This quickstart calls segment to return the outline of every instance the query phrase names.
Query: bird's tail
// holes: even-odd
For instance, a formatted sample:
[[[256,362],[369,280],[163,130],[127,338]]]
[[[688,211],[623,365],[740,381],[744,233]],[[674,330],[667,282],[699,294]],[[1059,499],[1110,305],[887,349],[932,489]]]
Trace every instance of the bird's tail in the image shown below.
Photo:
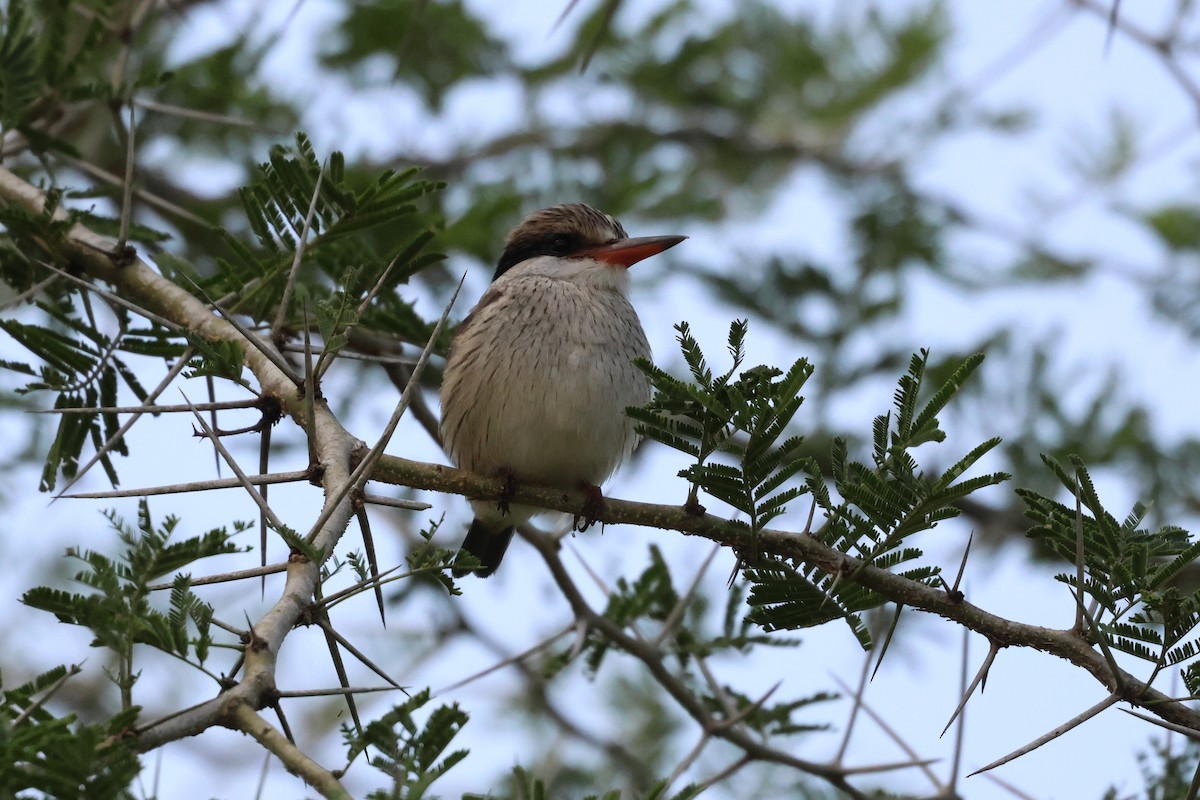
[[[454,568],[451,573],[456,577],[472,574],[482,577],[487,577],[494,573],[502,560],[514,534],[514,529],[511,525],[496,532],[477,518],[472,522],[455,563],[461,562],[463,552],[482,562],[482,568]]]

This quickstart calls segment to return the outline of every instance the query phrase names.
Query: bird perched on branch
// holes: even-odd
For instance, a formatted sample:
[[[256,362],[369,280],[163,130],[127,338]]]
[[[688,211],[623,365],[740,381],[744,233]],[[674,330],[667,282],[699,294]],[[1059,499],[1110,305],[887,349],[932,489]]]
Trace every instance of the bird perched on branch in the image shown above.
[[[505,477],[510,488],[515,481],[588,491],[593,499],[582,512],[586,529],[601,499],[599,487],[631,453],[639,438],[624,408],[644,405],[650,398],[650,381],[631,361],[651,353],[638,317],[628,298],[629,266],[682,242],[683,236],[630,237],[614,218],[584,204],[565,204],[531,213],[508,236],[491,285],[454,335],[446,365],[441,393],[443,439],[452,462],[466,470]],[[498,502],[473,501],[475,516],[461,550],[482,561],[482,568],[457,570],[487,576],[497,569],[511,540],[514,526],[528,520],[538,509],[508,504],[505,498]]]

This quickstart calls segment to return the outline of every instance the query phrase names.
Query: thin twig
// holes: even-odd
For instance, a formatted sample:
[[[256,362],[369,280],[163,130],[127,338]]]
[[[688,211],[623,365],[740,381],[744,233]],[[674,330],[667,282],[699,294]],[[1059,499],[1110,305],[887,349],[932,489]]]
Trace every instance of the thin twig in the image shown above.
[[[122,406],[106,407],[100,406],[45,409],[32,409],[27,413],[44,414],[56,414],[139,413],[148,413],[156,416],[162,413],[176,413],[193,411],[186,404],[156,405],[148,402],[138,406]],[[195,404],[195,410],[205,411],[214,410],[233,410],[257,408],[261,401],[256,399]],[[186,364],[187,360],[181,356],[180,360]]]
[[[384,577],[401,570],[404,566],[398,565],[382,572],[377,576],[370,576],[350,586],[331,595],[323,596],[320,600],[316,601],[316,605],[331,608],[342,600],[356,594],[362,590],[375,584],[384,584],[391,580]],[[393,579],[400,579],[409,577],[416,572],[406,572]]]
[[[179,324],[152,312],[114,293],[108,291],[90,282],[78,277],[47,262],[38,261],[42,267],[108,301],[127,309],[144,318],[167,329],[179,334],[186,334],[187,330]],[[111,251],[107,251],[105,255],[111,255]]]
[[[282,373],[290,378],[297,386],[302,385],[302,379],[297,375],[292,367],[274,347],[237,321],[234,315],[213,302],[212,307],[227,322],[236,329],[243,339],[257,350],[265,357]]]
[[[364,494],[362,497],[363,502],[378,505],[416,511],[426,510],[432,508],[432,504],[420,501],[411,500],[400,498],[392,498],[368,494]]]
[[[717,554],[721,550],[720,546],[714,546],[708,554],[687,590],[679,599],[665,619],[661,630],[652,642],[654,646],[661,647],[667,636],[671,634],[681,618],[687,606],[695,595],[700,583]]]
[[[956,730],[956,735],[947,794],[951,796],[957,796],[957,788],[964,745],[965,723],[965,709],[959,717],[959,723]],[[962,650],[960,662],[960,680],[959,691],[962,696],[966,696],[969,654],[970,631],[964,628],[962,632]]]
[[[266,127],[254,122],[226,115],[212,113],[175,105],[156,102],[143,98],[134,98],[133,103],[145,109],[169,115],[201,121],[255,129],[261,131],[269,131]]]
[[[848,749],[856,722],[858,713],[862,705],[867,681],[867,675],[870,664],[869,654],[864,656],[864,658],[857,690],[853,694],[853,703],[841,744],[832,763],[839,765],[843,764],[845,755]]]
[[[312,359],[311,338],[308,313],[307,298],[305,298],[303,310],[304,320],[304,343],[303,347],[304,363],[304,396],[303,407],[305,419],[305,426],[307,430],[312,430],[315,423],[315,410],[319,384],[314,372],[314,367]],[[317,464],[314,438],[309,436],[307,440],[309,464]]]
[[[335,353],[337,358],[341,358],[372,363],[411,366],[415,364],[416,360],[410,357],[402,356],[388,356],[359,353],[346,350],[329,351],[324,348],[311,348],[312,354],[318,356],[318,374],[322,373],[320,361],[326,353]],[[290,344],[285,342],[279,349],[284,352],[303,353],[307,350],[303,345]]]
[[[126,497],[138,497],[234,488],[242,486],[244,482],[235,477],[161,486],[109,491],[57,495],[55,499],[106,499]],[[307,470],[294,472],[253,475],[246,475],[246,482],[255,485],[262,485],[306,481],[312,479],[312,473]]]
[[[56,274],[36,283],[28,289],[13,297],[9,300],[0,304],[0,313],[7,311],[18,306],[24,302],[31,299],[44,290],[48,288],[60,278]]]
[[[128,95],[126,101],[129,111],[129,122],[126,133],[127,141],[125,171],[119,229],[119,233],[116,250],[120,251],[125,249],[127,245],[133,209],[133,179],[135,166],[136,142],[136,109]]]
[[[747,765],[752,762],[752,758],[748,755],[743,755],[724,768],[703,781],[697,785],[697,796],[703,794],[706,790],[730,777]]]
[[[288,567],[287,563],[274,564],[190,579],[189,586],[196,586],[209,585],[242,580],[249,578],[281,573],[286,571]],[[160,583],[147,586],[150,591],[159,591],[170,590],[174,587],[174,583]]]
[[[138,188],[134,188],[134,195],[137,199],[149,206],[195,225],[208,229],[212,225],[209,221],[182,207],[151,192]],[[96,165],[65,153],[56,153],[56,158],[79,170],[114,186],[123,186],[122,178]]]
[[[307,538],[311,539],[323,527],[334,511],[351,491],[359,490],[369,477],[412,399],[414,395],[419,389],[419,379],[439,338],[465,279],[464,273],[438,321],[417,362],[413,369],[412,379],[405,389],[376,445],[366,454],[351,474],[349,479],[339,490],[332,500],[326,504],[321,514],[311,528]]]
[[[1037,800],[1033,796],[1021,791],[1010,783],[998,776],[992,773],[987,773],[982,776],[991,781],[1020,800]]]
[[[401,253],[398,253],[390,262],[359,305],[356,310],[355,317],[357,319],[361,318],[367,308],[377,295],[399,260]]]
[[[196,412],[195,417],[205,435],[210,439],[224,460],[234,472],[239,482],[259,508],[267,516],[275,530],[282,530],[287,528],[264,501],[261,494],[256,490],[246,474],[225,447],[220,438],[204,419],[200,413]],[[181,392],[186,399],[187,395]]]
[[[1042,746],[1075,728],[1121,700],[1121,695],[1114,693],[1075,717],[1009,754],[969,774],[968,777],[986,772],[1009,762]]]
[[[1122,678],[1122,673],[1108,644],[1107,639],[1099,628],[1098,624],[1091,614],[1084,605],[1082,587],[1072,592],[1077,602],[1077,609],[1084,617],[1094,638],[1099,645],[1102,654],[1111,671],[1114,691],[1121,692],[1124,688],[1124,682]]]
[[[1128,709],[1119,709],[1122,711],[1143,720],[1159,726],[1169,731],[1180,734],[1194,741],[1200,741],[1200,730],[1195,729],[1158,719],[1150,715],[1144,714]]]
[[[533,655],[545,650],[575,628],[573,622],[534,645],[519,653],[503,659],[483,669],[438,690],[433,694],[442,695],[454,691],[472,683],[507,666],[521,662]]]
[[[141,417],[144,411],[137,411],[122,424],[105,443],[75,474],[67,483],[60,492],[59,497],[63,496],[74,485],[97,463],[122,441],[124,436]],[[167,389],[184,368],[194,352],[189,346],[156,387],[147,395],[144,405],[149,406]]]
[[[269,464],[270,446],[272,426],[266,425],[261,429],[259,441],[259,457],[258,474],[264,475],[269,473]],[[260,512],[259,517],[260,565],[265,567],[267,562],[267,520],[265,514]],[[261,493],[264,503],[269,503],[269,484],[261,484]],[[265,575],[260,580],[260,597],[265,599]],[[310,459],[310,464],[314,463]]]
[[[67,671],[42,693],[41,697],[24,708],[8,725],[9,729],[18,727],[22,722],[52,698],[66,683],[72,677],[79,674],[82,670],[82,666],[74,663]]]
[[[1081,481],[1077,474],[1075,492],[1075,532],[1076,536],[1075,551],[1077,587],[1079,594],[1077,598],[1077,604],[1074,629],[1082,633],[1084,629],[1084,617],[1085,609],[1081,598],[1084,590],[1084,582],[1085,578],[1084,569],[1085,558],[1084,552],[1081,489]]]
[[[705,730],[701,732],[696,743],[691,749],[677,764],[673,771],[668,777],[664,786],[664,794],[666,789],[672,786],[679,777],[690,768],[703,751],[712,737],[711,732]]]
[[[283,338],[283,331],[294,294],[296,278],[305,252],[307,239],[316,210],[324,177],[324,166],[317,176],[309,207],[305,216],[290,269],[271,329],[273,341],[279,344]]]
[[[323,689],[278,691],[278,696],[284,698],[297,698],[331,696],[347,694],[360,694],[398,691],[398,687],[390,686],[381,687],[339,687]]]
[[[909,757],[910,761],[906,762],[900,762],[896,765],[889,764],[876,767],[843,768],[847,774],[867,771],[872,772],[890,769],[902,768],[906,766],[916,766],[923,772],[936,789],[938,794],[944,794],[945,786],[932,770],[930,766],[938,761],[938,759],[921,759],[914,749],[878,714],[858,696],[856,696],[859,706],[892,741]],[[849,687],[835,674],[832,679],[846,692],[850,692]]]

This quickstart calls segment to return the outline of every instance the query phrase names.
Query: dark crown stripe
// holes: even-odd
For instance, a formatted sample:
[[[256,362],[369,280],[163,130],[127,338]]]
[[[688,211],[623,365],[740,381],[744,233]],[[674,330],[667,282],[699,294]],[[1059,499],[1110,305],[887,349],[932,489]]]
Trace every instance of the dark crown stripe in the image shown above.
[[[571,203],[556,206],[531,213],[506,237],[505,249],[498,262],[493,280],[497,279],[511,268],[531,258],[543,255],[569,256],[573,252],[577,252],[621,238],[628,238],[625,229],[616,219],[585,204]]]

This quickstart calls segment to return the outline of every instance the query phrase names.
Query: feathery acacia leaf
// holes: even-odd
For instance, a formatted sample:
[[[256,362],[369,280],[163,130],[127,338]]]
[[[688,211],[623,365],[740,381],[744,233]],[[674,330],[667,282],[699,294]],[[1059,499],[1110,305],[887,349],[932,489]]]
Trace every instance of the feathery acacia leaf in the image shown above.
[[[694,382],[684,382],[647,363],[638,364],[655,386],[655,398],[643,409],[629,410],[644,434],[693,457],[697,462],[679,473],[694,486],[742,513],[752,540],[772,520],[786,512],[790,503],[811,492],[827,519],[817,533],[824,542],[886,570],[920,559],[920,550],[903,546],[906,539],[958,514],[955,504],[966,496],[1007,479],[1004,472],[959,479],[999,442],[996,438],[979,444],[936,477],[926,476],[908,450],[930,441],[943,441],[936,417],[982,360],[977,357],[964,360],[928,402],[918,411],[928,352],[913,355],[907,373],[900,378],[894,397],[895,410],[874,418],[872,467],[850,459],[845,441],[834,439],[831,463],[833,485],[841,499],[836,506],[813,458],[802,455],[803,439],[796,435],[781,441],[802,404],[800,392],[813,370],[805,359],[796,360],[786,372],[765,365],[739,371],[744,355],[745,323],[731,325],[728,347],[733,366],[717,377],[685,322],[677,325],[679,345]],[[843,616],[862,643],[869,644],[869,635],[854,613],[882,604],[882,598],[852,582],[815,574],[808,577],[784,567],[772,570],[757,564],[753,551],[749,556],[750,620],[772,631],[818,624]],[[914,580],[933,581],[937,568],[918,566],[907,570]],[[709,457],[720,448],[736,457],[733,464],[709,462]]]

